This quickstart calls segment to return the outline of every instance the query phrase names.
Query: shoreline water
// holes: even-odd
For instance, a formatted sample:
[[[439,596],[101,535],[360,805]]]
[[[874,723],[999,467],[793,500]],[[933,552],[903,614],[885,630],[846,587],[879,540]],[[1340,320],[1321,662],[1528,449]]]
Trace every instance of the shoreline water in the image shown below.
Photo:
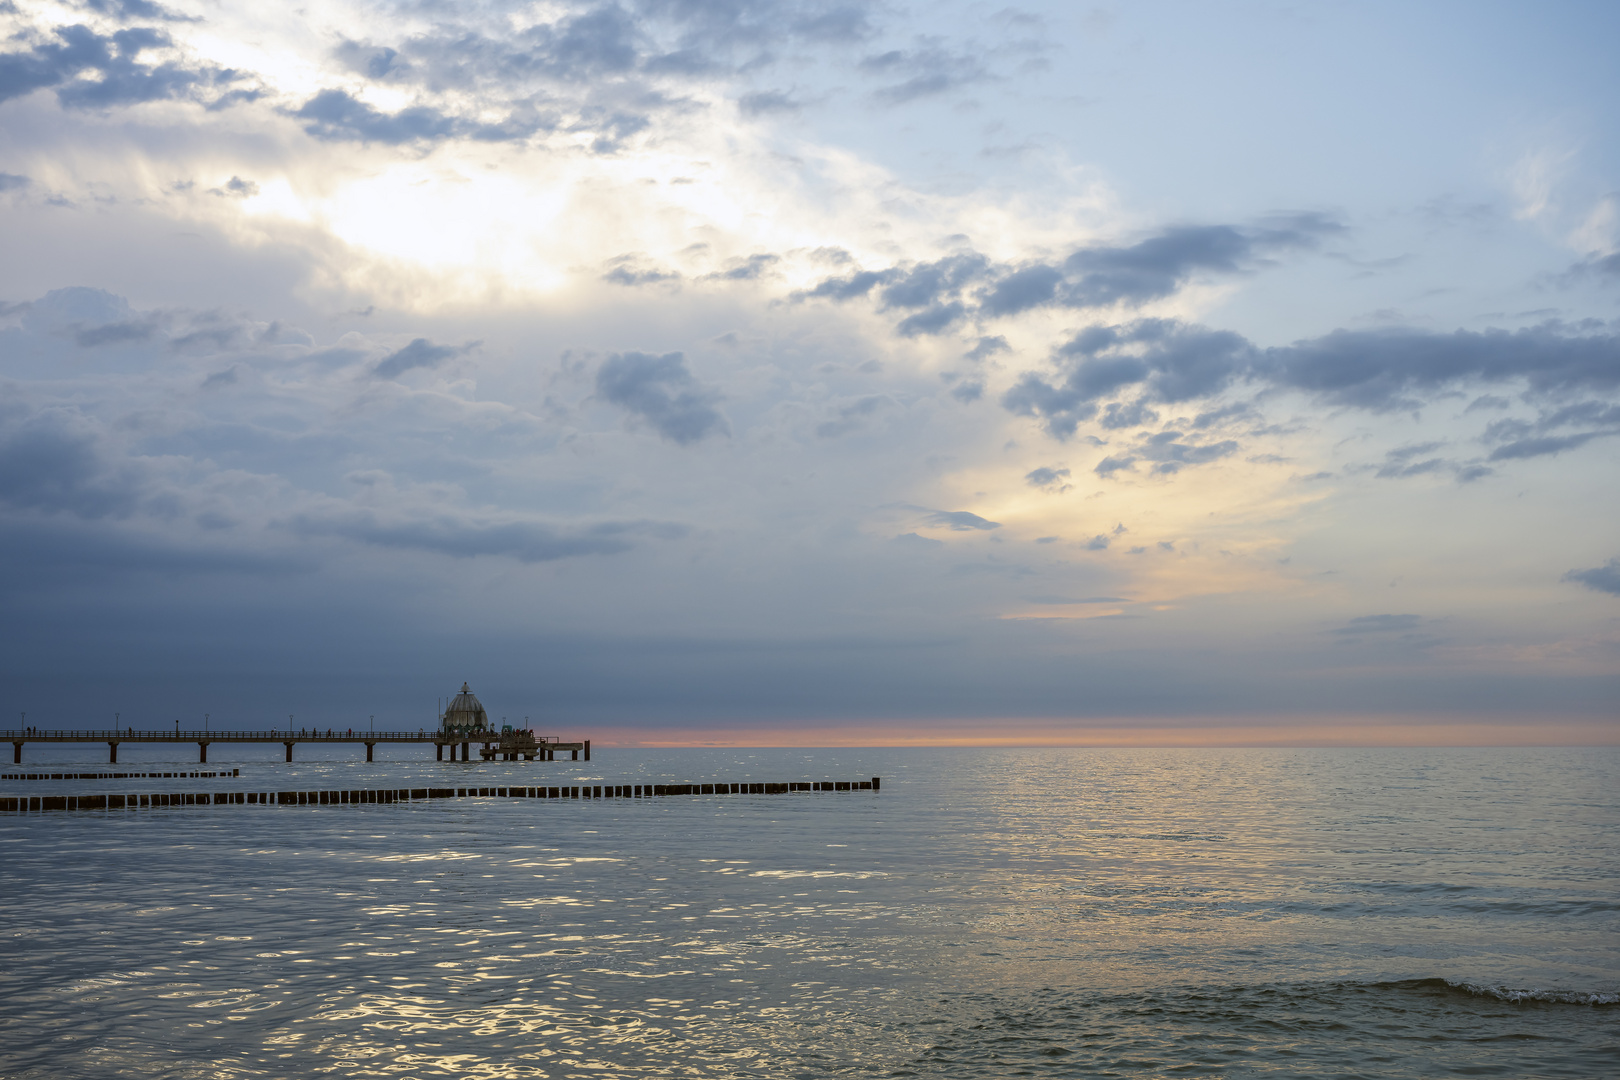
[[[242,776],[203,784],[243,791],[264,781],[357,786],[368,776],[404,786],[447,775],[553,783],[701,781],[703,775],[883,776],[882,793],[812,799],[739,795],[544,803],[510,799],[332,807],[212,807],[0,819],[6,911],[0,1011],[11,1019],[0,1072],[9,1076],[455,1076],[889,1074],[1159,1075],[1175,1067],[1212,1074],[1429,1076],[1437,1067],[1502,1075],[1596,1075],[1616,1055],[1620,982],[1620,753],[1612,751],[726,751],[602,751],[592,763],[224,762]]]

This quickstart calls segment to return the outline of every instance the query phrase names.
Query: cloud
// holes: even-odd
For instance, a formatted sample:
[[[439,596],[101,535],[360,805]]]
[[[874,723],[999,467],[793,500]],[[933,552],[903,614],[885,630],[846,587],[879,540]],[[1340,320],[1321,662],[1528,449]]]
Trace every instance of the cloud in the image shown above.
[[[1176,226],[1129,246],[1094,246],[1075,250],[1060,265],[997,263],[976,252],[959,253],[938,260],[825,279],[813,288],[794,294],[794,299],[821,298],[845,301],[869,294],[880,283],[884,310],[928,308],[941,313],[949,303],[959,304],[948,321],[936,316],[939,328],[963,316],[984,319],[1011,317],[1043,306],[1090,309],[1121,305],[1136,307],[1172,296],[1199,274],[1233,274],[1253,271],[1278,253],[1314,247],[1321,237],[1342,231],[1340,224],[1321,215],[1301,214],[1246,226]],[[926,331],[913,315],[897,326],[906,337]],[[983,283],[969,298],[966,287]]]
[[[1140,392],[1139,402],[1175,403],[1209,397],[1243,380],[1304,392],[1327,404],[1381,411],[1416,407],[1424,396],[1468,383],[1523,380],[1531,390],[1546,393],[1611,392],[1620,387],[1620,336],[1610,332],[1575,333],[1556,323],[1513,331],[1435,333],[1418,330],[1337,331],[1287,346],[1260,349],[1236,333],[1195,327],[1172,320],[1146,319],[1126,324],[1085,328],[1053,353],[1056,377],[1026,371],[1003,397],[1003,405],[1016,414],[1037,417],[1052,437],[1065,440],[1098,412],[1100,402],[1126,391]]]
[[[1031,486],[1054,493],[1059,493],[1069,490],[1071,486],[1066,482],[1070,475],[1069,468],[1055,468],[1042,466],[1026,474],[1025,481]]]
[[[730,432],[725,420],[715,406],[720,399],[719,393],[698,383],[686,368],[683,353],[677,352],[656,356],[637,352],[612,355],[599,369],[596,378],[596,391],[599,396],[647,423],[664,438],[682,445],[693,444],[712,432],[724,434]]]
[[[912,309],[936,305],[957,295],[964,286],[984,275],[990,264],[987,258],[975,252],[946,257],[931,263],[916,264],[908,268],[895,270],[881,293],[884,308]]]
[[[936,305],[926,310],[910,316],[897,325],[897,331],[903,336],[910,337],[942,333],[965,314],[965,307],[959,302],[954,301],[949,303]]]
[[[893,278],[894,271],[860,271],[842,278],[828,278],[817,284],[813,289],[793,294],[793,299],[814,298],[824,298],[839,301],[854,299],[868,295],[874,287]]]
[[[1099,400],[1129,388],[1143,388],[1142,400],[1178,402],[1216,393],[1253,367],[1256,350],[1242,336],[1226,331],[1212,331],[1167,320],[1149,319],[1119,327],[1095,326],[1080,332],[1058,349],[1055,357],[1063,374],[1059,380],[1048,379],[1028,371],[1003,397],[1003,405],[1016,414],[1041,418],[1048,433],[1061,440],[1072,436],[1080,423],[1097,415]],[[1140,400],[1130,411],[1115,412],[1116,421],[1126,424],[1133,415],[1147,416]]]
[[[0,172],[0,193],[16,190],[21,190],[31,185],[32,181],[28,176],[3,172]]]
[[[125,21],[133,19],[146,19],[168,21],[193,21],[188,17],[174,12],[149,0],[85,0],[85,6],[90,10]]]
[[[706,275],[706,279],[738,281],[751,281],[758,280],[768,273],[771,267],[780,261],[780,256],[768,253],[758,253],[747,257],[730,260],[727,269]]]
[[[802,108],[801,104],[786,93],[775,91],[760,91],[745,94],[738,98],[738,110],[749,117],[796,112]]]
[[[455,132],[458,126],[454,119],[428,106],[413,106],[392,114],[384,113],[341,90],[322,90],[291,115],[307,122],[305,132],[322,140],[374,142],[394,145],[421,140],[441,139]]]
[[[1000,523],[988,520],[978,515],[964,511],[929,511],[925,518],[930,525],[947,528],[956,531],[986,531],[1001,528]]]
[[[1547,436],[1518,440],[1496,448],[1489,456],[1490,461],[1510,460],[1557,454],[1564,451],[1581,447],[1604,432],[1589,432],[1564,436]]]
[[[684,535],[684,527],[668,523],[642,522],[608,522],[568,528],[528,521],[489,522],[446,516],[418,520],[386,521],[365,512],[330,515],[299,515],[290,522],[294,531],[306,535],[337,536],[380,547],[423,551],[460,558],[483,556],[505,556],[527,563],[544,562],[589,555],[610,555],[630,551],[638,540],[649,536],[668,539]]]
[[[1598,591],[1620,596],[1620,558],[1612,558],[1602,566],[1583,570],[1572,570],[1563,575],[1561,581],[1577,583]]]
[[[137,507],[139,486],[130,470],[118,470],[103,458],[96,428],[76,411],[60,407],[34,410],[21,406],[0,409],[0,500],[14,508],[67,514],[86,519],[128,516]]]
[[[993,317],[1015,314],[1049,302],[1055,297],[1058,285],[1065,279],[1062,272],[1051,266],[1035,265],[1014,271],[997,281],[984,295],[979,309],[983,314]]]
[[[433,344],[425,338],[417,338],[402,348],[388,355],[374,366],[372,373],[375,377],[391,379],[396,378],[408,371],[418,368],[433,368],[443,361],[465,352],[467,348]]]
[[[1417,629],[1422,622],[1422,618],[1414,614],[1379,614],[1352,618],[1343,626],[1330,632],[1335,635],[1353,637],[1391,633],[1405,633]]]
[[[858,429],[863,425],[865,420],[883,408],[892,407],[895,403],[892,398],[885,395],[869,395],[837,408],[833,418],[818,425],[815,433],[822,438],[834,438]]]
[[[55,41],[43,41],[24,51],[0,54],[0,102],[55,86],[59,102],[66,108],[101,109],[188,96],[195,87],[229,80],[234,76],[214,67],[187,68],[171,60],[152,64],[141,62],[142,53],[170,48],[173,42],[165,32],[149,27],[125,28],[105,36],[81,24],[54,28]]]
[[[858,66],[865,73],[882,77],[904,76],[901,81],[884,86],[873,93],[873,100],[886,105],[901,105],[926,97],[938,95],[988,78],[989,74],[977,57],[964,53],[953,53],[932,42],[914,50],[893,50],[863,59]]]
[[[659,284],[680,280],[681,275],[677,272],[646,266],[641,261],[641,256],[631,254],[620,256],[610,261],[611,268],[602,277],[603,281],[627,287],[637,287],[650,284]]]

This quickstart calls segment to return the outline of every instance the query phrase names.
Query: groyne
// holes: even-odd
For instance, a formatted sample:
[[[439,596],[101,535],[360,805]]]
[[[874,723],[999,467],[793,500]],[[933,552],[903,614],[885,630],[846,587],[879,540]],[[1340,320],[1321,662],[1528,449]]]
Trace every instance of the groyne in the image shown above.
[[[881,791],[881,778],[874,777],[869,780],[837,781],[762,782],[511,787],[464,787],[255,792],[138,793],[101,795],[67,795],[0,797],[0,813],[130,810],[182,806],[256,805],[260,806],[382,804],[449,798],[521,798],[551,800],[561,799],[654,798],[702,795],[771,795],[801,792],[826,792]]]
[[[59,773],[0,773],[0,780],[95,780],[161,778],[191,779],[239,776],[240,772],[238,768],[228,771],[206,772],[115,772]]]

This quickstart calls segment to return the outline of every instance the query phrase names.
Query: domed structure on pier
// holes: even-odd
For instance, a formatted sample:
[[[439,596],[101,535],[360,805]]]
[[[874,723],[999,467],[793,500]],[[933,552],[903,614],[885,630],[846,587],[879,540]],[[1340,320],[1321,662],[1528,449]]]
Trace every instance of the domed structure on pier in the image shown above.
[[[455,732],[460,733],[489,731],[489,726],[487,713],[477,697],[471,692],[468,684],[464,682],[461,692],[454,697],[442,716],[442,730],[446,732]]]

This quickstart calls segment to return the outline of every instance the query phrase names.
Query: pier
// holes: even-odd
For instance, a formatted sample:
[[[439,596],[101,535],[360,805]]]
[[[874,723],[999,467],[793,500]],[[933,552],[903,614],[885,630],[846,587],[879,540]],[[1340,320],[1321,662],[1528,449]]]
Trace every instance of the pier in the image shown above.
[[[101,730],[54,730],[28,729],[0,732],[0,741],[10,741],[14,748],[13,764],[22,764],[25,743],[86,743],[105,742],[109,748],[109,764],[117,764],[118,746],[124,743],[178,744],[196,743],[199,763],[207,763],[208,746],[214,743],[283,743],[286,761],[291,762],[296,744],[364,744],[367,762],[372,761],[374,746],[379,743],[409,743],[435,746],[438,761],[444,760],[446,747],[450,748],[450,760],[470,761],[471,746],[480,745],[480,759],[529,760],[556,760],[559,753],[571,754],[570,760],[591,760],[591,741],[563,742],[549,735],[514,739],[513,734],[490,731],[456,732],[441,731],[391,732],[328,729],[324,732],[307,729],[255,731],[154,731],[130,728]]]

